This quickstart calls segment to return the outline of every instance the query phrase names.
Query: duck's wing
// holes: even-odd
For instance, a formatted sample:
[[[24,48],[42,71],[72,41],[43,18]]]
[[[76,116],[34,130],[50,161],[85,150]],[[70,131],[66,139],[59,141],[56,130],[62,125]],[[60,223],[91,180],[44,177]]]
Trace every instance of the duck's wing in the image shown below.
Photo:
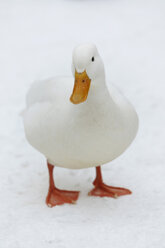
[[[110,86],[108,86],[109,91],[113,100],[120,111],[120,115],[122,112],[122,121],[124,121],[129,128],[128,129],[131,136],[131,132],[133,137],[136,135],[138,128],[139,123],[138,118],[138,116],[134,107],[129,101],[121,92],[121,91],[116,88],[112,83]]]
[[[33,83],[30,89],[27,94],[26,98],[26,102],[27,108],[28,108],[36,103],[41,103],[48,102],[50,103],[55,100],[58,101],[59,99],[59,101],[67,97],[71,90],[73,86],[72,87],[73,81],[71,78],[67,77],[66,78],[56,77],[58,78],[48,79],[50,80],[37,81]]]
[[[34,104],[36,103],[47,102],[51,101],[54,85],[55,84],[54,80],[50,79],[48,80],[36,81],[32,83],[32,84],[26,96],[26,102],[27,108],[28,108]]]
[[[121,93],[121,90],[116,87],[112,82],[108,83],[107,82],[107,86],[109,91],[112,98],[115,103],[116,104],[121,107],[125,107],[126,105],[128,108],[128,104],[130,106],[132,105],[129,101],[124,95],[122,91]]]

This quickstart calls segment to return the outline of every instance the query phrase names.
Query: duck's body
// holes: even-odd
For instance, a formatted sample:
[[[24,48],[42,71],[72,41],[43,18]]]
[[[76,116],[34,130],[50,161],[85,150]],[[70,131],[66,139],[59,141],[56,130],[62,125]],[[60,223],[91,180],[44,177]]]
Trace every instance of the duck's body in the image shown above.
[[[136,135],[138,123],[136,113],[130,103],[113,87],[110,88],[104,87],[97,92],[91,100],[89,95],[87,101],[81,104],[74,105],[68,100],[72,92],[73,86],[73,78],[56,78],[54,79],[34,83],[27,97],[27,109],[24,116],[24,120],[26,135],[29,143],[46,156],[46,157],[51,164],[62,167],[77,169],[85,168],[107,163],[120,155],[130,144]]]
[[[27,108],[24,113],[24,123],[26,136],[30,144],[46,156],[48,164],[50,179],[50,184],[49,193],[47,199],[47,204],[53,206],[67,202],[72,202],[76,200],[78,196],[78,192],[63,192],[56,189],[53,180],[53,167],[56,166],[74,169],[78,169],[92,167],[97,167],[97,176],[94,182],[95,189],[89,194],[99,196],[109,196],[114,197],[131,193],[128,189],[110,187],[102,183],[101,170],[97,166],[111,161],[123,153],[133,140],[137,132],[138,126],[138,119],[135,111],[131,104],[112,86],[109,87],[105,79],[104,66],[95,46],[90,44],[77,47],[74,51],[73,56],[73,73],[75,77],[75,83],[72,78],[66,77],[61,77],[34,83],[27,95]]]

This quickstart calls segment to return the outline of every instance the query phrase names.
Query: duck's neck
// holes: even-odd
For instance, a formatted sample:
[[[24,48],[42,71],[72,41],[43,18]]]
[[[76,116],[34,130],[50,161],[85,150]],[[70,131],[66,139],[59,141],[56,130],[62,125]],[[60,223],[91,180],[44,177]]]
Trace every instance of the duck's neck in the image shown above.
[[[102,77],[98,78],[96,80],[92,80],[88,96],[88,99],[87,104],[91,104],[95,103],[96,105],[100,105],[99,104],[110,100],[111,99],[110,94],[107,87],[105,80],[105,77]]]

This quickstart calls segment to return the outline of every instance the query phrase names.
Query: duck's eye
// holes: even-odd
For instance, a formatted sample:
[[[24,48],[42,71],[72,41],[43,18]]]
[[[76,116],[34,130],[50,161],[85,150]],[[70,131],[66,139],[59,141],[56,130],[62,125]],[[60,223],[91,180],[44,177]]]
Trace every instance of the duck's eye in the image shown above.
[[[92,59],[92,63],[94,61],[94,57],[92,57],[91,61]]]

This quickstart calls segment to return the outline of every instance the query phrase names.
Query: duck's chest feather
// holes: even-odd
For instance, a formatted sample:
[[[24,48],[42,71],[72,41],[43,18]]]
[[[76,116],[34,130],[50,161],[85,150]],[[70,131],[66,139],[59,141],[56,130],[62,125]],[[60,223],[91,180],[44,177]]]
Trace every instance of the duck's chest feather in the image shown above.
[[[47,157],[50,161],[52,163],[56,165],[68,168],[83,168],[105,163],[112,160],[121,154],[129,145],[133,139],[136,133],[136,128],[133,122],[134,117],[134,111],[128,110],[129,114],[112,105],[108,101],[103,104],[99,104],[94,105],[89,102],[87,105],[86,103],[76,106],[70,103],[58,106],[54,103],[47,103],[39,104],[32,108],[30,113],[31,123],[27,128],[25,127],[27,137],[30,143]]]

